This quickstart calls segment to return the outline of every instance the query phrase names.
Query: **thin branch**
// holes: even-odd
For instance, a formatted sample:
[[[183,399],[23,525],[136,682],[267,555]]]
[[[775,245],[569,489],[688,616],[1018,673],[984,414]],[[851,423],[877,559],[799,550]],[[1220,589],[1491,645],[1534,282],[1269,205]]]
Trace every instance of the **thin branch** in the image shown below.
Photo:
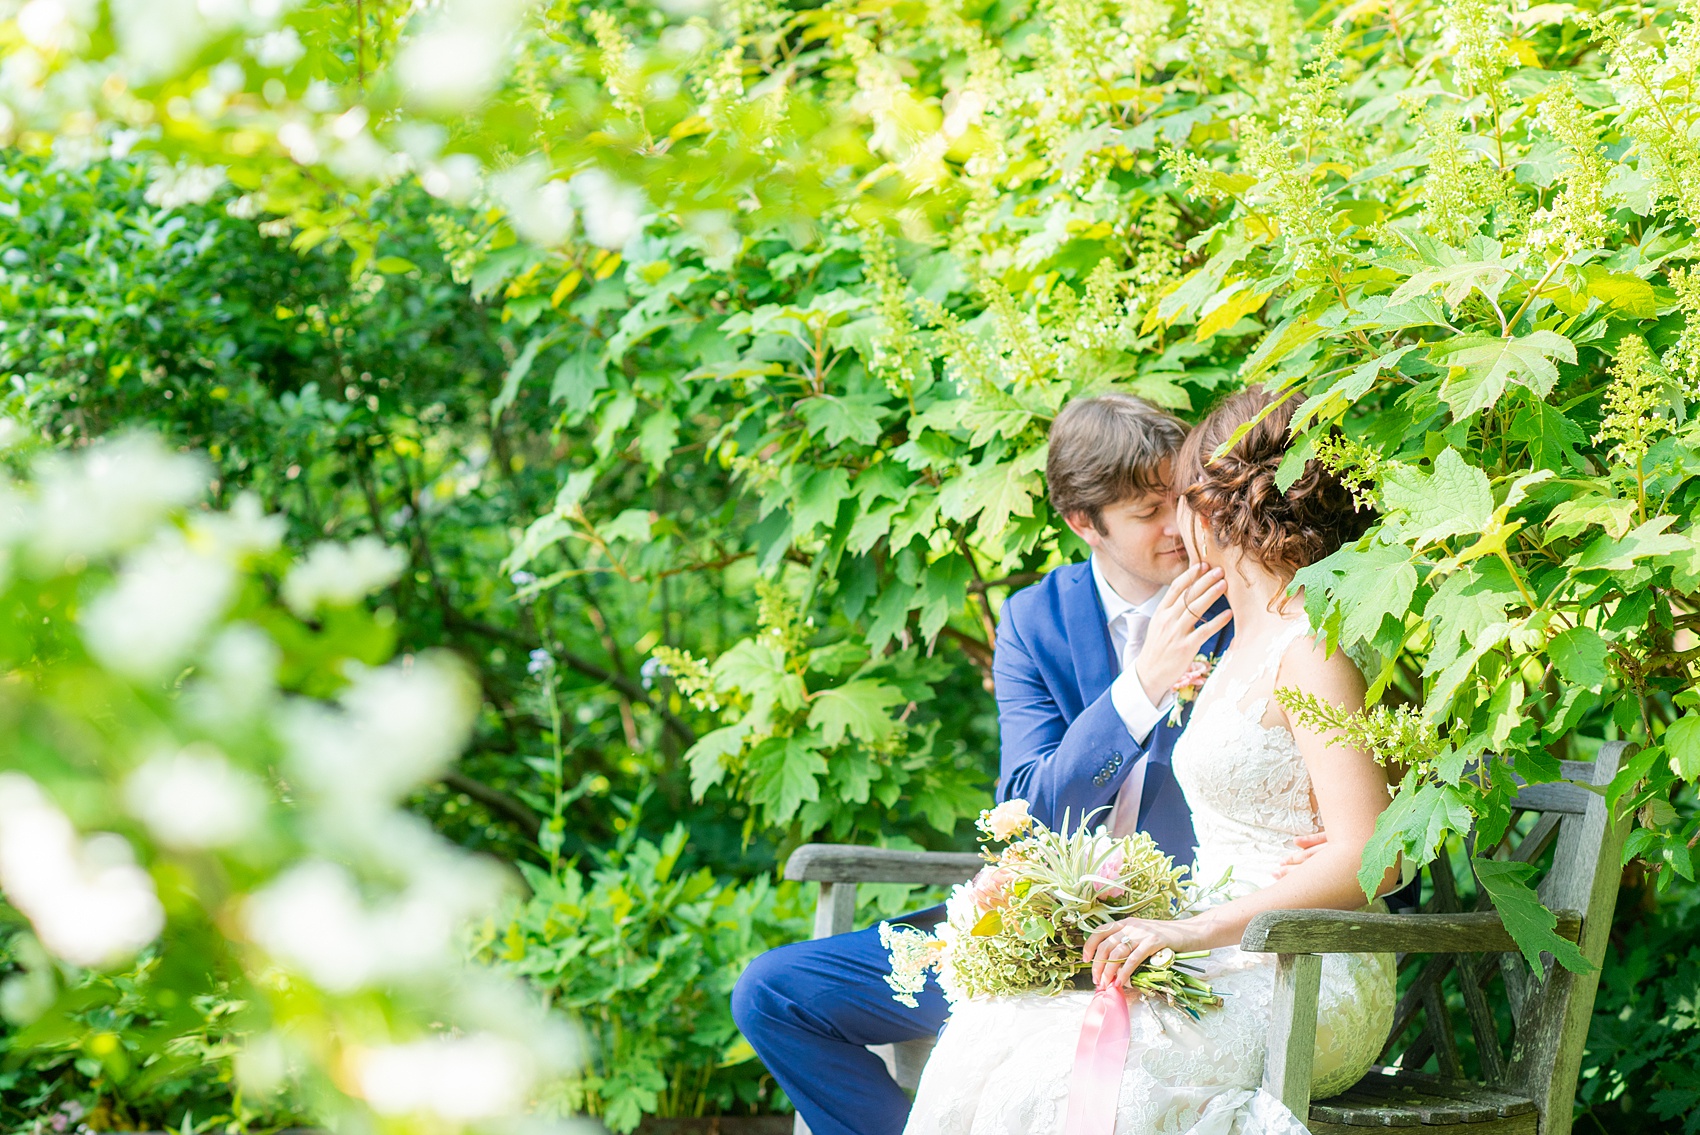
[[[559,663],[598,682],[609,685],[631,701],[641,703],[658,715],[663,724],[688,746],[696,742],[697,736],[690,726],[652,699],[640,684],[623,675],[614,673],[595,663],[563,649],[557,649],[555,653]],[[527,651],[539,645],[525,636],[511,630],[465,617],[452,612],[448,617],[453,628],[511,643]]]
[[[518,824],[527,838],[535,840],[541,827],[540,817],[524,802],[515,797],[456,771],[451,770],[442,776],[441,783],[450,790],[467,796],[494,813]]]

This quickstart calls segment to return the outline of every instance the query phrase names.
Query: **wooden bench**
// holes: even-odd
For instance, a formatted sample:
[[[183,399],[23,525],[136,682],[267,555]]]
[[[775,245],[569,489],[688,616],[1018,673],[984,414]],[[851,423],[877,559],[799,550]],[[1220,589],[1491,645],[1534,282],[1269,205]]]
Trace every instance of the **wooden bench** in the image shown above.
[[[1532,974],[1484,896],[1463,911],[1450,860],[1443,854],[1428,872],[1432,895],[1421,913],[1380,915],[1324,910],[1271,911],[1252,920],[1241,948],[1277,954],[1276,991],[1264,1085],[1306,1120],[1313,1135],[1367,1135],[1366,1128],[1413,1128],[1412,1135],[1569,1135],[1579,1068],[1598,982],[1598,970],[1577,976],[1547,960],[1543,975]],[[1566,782],[1525,786],[1514,801],[1522,820],[1494,855],[1547,867],[1537,889],[1545,905],[1560,913],[1559,928],[1596,968],[1602,963],[1614,911],[1628,820],[1612,820],[1599,789],[1610,783],[1626,753],[1624,742],[1603,744],[1595,762],[1563,762]],[[1310,1099],[1321,956],[1333,952],[1397,953],[1403,991],[1380,1065],[1350,1090],[1322,1102]],[[810,844],[792,853],[784,876],[821,883],[814,930],[816,938],[853,929],[856,884],[882,882],[945,885],[966,881],[983,863],[977,855]],[[933,1044],[930,1038],[875,1048],[904,1089],[913,1091]],[[1510,1012],[1508,1047],[1488,992],[1496,983]],[[1468,1067],[1459,1048],[1456,1011],[1475,1042]],[[810,1130],[799,1115],[795,1135]]]

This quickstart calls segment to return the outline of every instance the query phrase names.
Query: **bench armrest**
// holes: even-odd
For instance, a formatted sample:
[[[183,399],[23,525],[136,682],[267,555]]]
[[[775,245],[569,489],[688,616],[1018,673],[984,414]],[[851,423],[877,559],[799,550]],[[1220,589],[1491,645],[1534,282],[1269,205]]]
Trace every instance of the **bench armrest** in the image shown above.
[[[1511,952],[1518,948],[1495,911],[1459,913],[1394,914],[1325,910],[1283,910],[1263,912],[1251,919],[1240,944],[1244,951],[1282,954]],[[1581,915],[1574,911],[1558,911],[1557,935],[1574,942],[1580,937]]]
[[[945,885],[960,883],[972,877],[986,863],[978,854],[918,851],[898,849],[810,843],[797,848],[786,862],[784,876],[787,880],[832,883],[895,883]]]

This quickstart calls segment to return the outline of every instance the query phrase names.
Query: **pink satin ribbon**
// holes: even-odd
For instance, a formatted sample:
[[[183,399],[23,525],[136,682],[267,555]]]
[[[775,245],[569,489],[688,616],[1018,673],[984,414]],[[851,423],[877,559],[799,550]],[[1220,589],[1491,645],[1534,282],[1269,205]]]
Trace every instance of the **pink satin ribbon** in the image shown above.
[[[1082,1026],[1070,1086],[1064,1135],[1114,1135],[1118,1099],[1130,1038],[1128,1006],[1121,985],[1101,987],[1089,1004]]]

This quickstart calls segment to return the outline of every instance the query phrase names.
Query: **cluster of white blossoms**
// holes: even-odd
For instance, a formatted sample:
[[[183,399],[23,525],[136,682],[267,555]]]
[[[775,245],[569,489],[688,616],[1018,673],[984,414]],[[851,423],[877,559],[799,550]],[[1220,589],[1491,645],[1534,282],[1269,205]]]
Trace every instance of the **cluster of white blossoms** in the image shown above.
[[[0,773],[0,888],[7,900],[27,917],[44,946],[57,957],[81,966],[103,966],[125,959],[153,941],[163,929],[165,916],[150,876],[136,862],[132,848],[121,836],[103,832],[82,840],[63,811],[52,803],[33,780],[17,771]]]
[[[315,546],[304,559],[293,567],[284,581],[282,595],[289,608],[301,617],[310,617],[325,605],[348,606],[394,581],[405,566],[406,558],[400,550],[386,546],[375,537],[363,536],[344,544],[324,543]]]
[[[266,790],[256,777],[234,766],[220,751],[203,741],[175,751],[165,750],[150,757],[129,776],[124,785],[125,801],[130,812],[145,823],[153,837],[164,846],[184,851],[227,847],[238,843],[252,832],[266,808]]]
[[[170,209],[189,204],[204,204],[227,182],[226,173],[222,167],[209,167],[190,164],[181,164],[176,166],[163,166],[157,170],[143,198],[153,206]]]
[[[29,657],[31,677],[6,691],[17,709],[39,697],[45,731],[0,746],[0,766],[26,752],[30,771],[0,771],[0,896],[30,921],[23,952],[38,959],[0,988],[0,1006],[27,1016],[53,1011],[58,979],[50,958],[89,968],[123,965],[150,946],[163,953],[203,948],[169,929],[183,901],[206,904],[196,915],[225,934],[256,998],[278,991],[272,1030],[260,1033],[235,1067],[247,1090],[263,1092],[309,1076],[321,1087],[328,1121],[362,1108],[370,1115],[427,1117],[437,1130],[521,1119],[539,1078],[577,1060],[572,1039],[525,1007],[524,994],[468,967],[463,930],[492,912],[513,882],[498,861],[466,854],[401,806],[406,794],[441,775],[465,744],[479,703],[474,681],[451,655],[429,652],[373,667],[344,662],[334,701],[295,695],[279,687],[288,642],[317,632],[310,624],[274,637],[289,618],[281,608],[237,618],[266,593],[253,577],[276,569],[285,525],[246,496],[222,513],[195,507],[210,483],[206,464],[137,435],[36,461],[34,484],[0,481],[0,589],[43,598],[48,641],[59,631],[70,651]],[[360,601],[395,578],[406,559],[371,537],[315,547],[282,577],[282,603],[304,621]],[[128,832],[80,833],[66,809]],[[242,866],[241,870],[183,872],[173,859]],[[201,880],[161,902],[169,879]]]
[[[521,1109],[535,1074],[535,1063],[529,1050],[510,1038],[488,1033],[478,1033],[466,1036],[439,1038],[381,1047],[360,1054],[357,1075],[361,1093],[378,1113],[391,1115],[429,1112],[450,1120],[468,1121],[498,1117]]]
[[[335,709],[311,702],[293,704],[280,721],[288,746],[288,767],[291,778],[323,805],[345,812],[390,808],[406,792],[437,777],[462,748],[476,708],[476,694],[466,671],[447,654],[422,654],[399,665],[357,670]]]
[[[352,873],[336,863],[318,860],[296,865],[247,901],[244,917],[245,932],[273,957],[310,978],[317,985],[334,993],[347,993],[393,982],[419,982],[453,964],[457,956],[456,933],[469,919],[489,912],[502,892],[503,877],[493,863],[429,853],[428,861],[413,864],[414,875],[403,893],[368,900]]]

